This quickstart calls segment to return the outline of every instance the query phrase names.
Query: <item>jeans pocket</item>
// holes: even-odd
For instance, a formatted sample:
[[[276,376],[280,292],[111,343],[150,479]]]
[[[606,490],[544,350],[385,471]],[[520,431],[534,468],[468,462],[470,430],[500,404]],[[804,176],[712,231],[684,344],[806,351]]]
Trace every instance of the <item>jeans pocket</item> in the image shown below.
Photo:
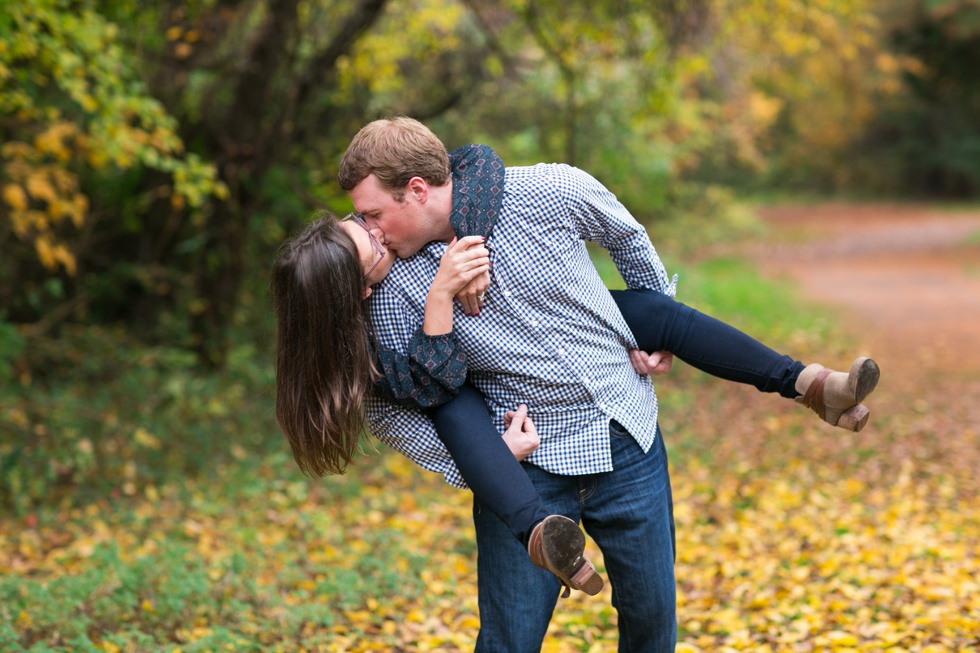
[[[615,438],[622,439],[629,438],[631,436],[627,429],[616,420],[610,420],[609,427],[610,436]]]

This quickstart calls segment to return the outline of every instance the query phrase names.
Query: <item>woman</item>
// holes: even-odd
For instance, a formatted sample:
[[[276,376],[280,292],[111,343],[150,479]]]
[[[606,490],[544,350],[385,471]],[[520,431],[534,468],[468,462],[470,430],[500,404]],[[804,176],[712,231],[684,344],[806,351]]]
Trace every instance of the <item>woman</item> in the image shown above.
[[[565,587],[596,594],[603,583],[584,553],[584,537],[573,520],[549,514],[518,462],[536,448],[536,434],[523,406],[508,415],[508,428],[502,439],[495,429],[480,394],[465,384],[465,356],[452,331],[454,294],[489,267],[488,253],[480,236],[469,236],[449,244],[427,297],[423,326],[412,339],[409,353],[397,353],[373,343],[364,302],[394,264],[394,257],[368,227],[353,213],[342,221],[325,214],[285,247],[273,268],[272,290],[277,320],[277,417],[301,470],[315,476],[341,472],[352,457],[363,426],[362,401],[372,392],[427,408],[439,435],[477,499],[501,518],[528,549],[533,563],[557,575]],[[779,354],[737,330],[654,291],[611,291],[640,348],[646,352],[669,351],[697,368],[724,379],[754,385],[760,390],[800,400],[831,424],[857,431],[867,422],[868,409],[859,403],[876,387],[879,368],[871,359],[857,358],[848,373],[833,372],[818,365],[807,366]]]
[[[325,214],[286,246],[273,267],[272,291],[277,321],[277,418],[301,469],[312,476],[342,472],[353,455],[363,427],[362,400],[372,392],[426,407],[468,485],[486,505],[506,522],[528,549],[535,564],[557,575],[565,586],[597,594],[603,582],[584,554],[584,536],[572,520],[548,513],[518,462],[537,447],[537,435],[523,405],[507,417],[510,424],[503,438],[496,430],[480,394],[464,384],[466,362],[452,333],[452,297],[471,279],[490,268],[482,237],[466,237],[448,251],[430,290],[424,325],[415,338],[413,356],[403,356],[372,343],[364,302],[392,267],[394,258],[354,215],[342,221]]]

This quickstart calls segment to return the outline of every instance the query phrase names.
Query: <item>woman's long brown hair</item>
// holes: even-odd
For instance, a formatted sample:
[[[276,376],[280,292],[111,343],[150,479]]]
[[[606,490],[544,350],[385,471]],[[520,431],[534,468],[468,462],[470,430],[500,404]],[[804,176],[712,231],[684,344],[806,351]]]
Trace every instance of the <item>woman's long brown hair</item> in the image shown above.
[[[332,214],[323,214],[297,237],[285,244],[273,266],[271,288],[277,324],[276,347],[276,415],[279,426],[289,442],[296,462],[304,473],[316,477],[343,472],[355,453],[364,423],[362,401],[370,391],[373,360],[363,299],[363,274],[355,244]]]

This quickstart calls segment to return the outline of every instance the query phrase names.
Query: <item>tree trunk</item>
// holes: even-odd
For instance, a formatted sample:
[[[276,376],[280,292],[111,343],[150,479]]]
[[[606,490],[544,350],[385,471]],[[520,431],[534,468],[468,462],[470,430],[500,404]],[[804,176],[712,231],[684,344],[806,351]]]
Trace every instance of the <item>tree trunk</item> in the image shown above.
[[[329,46],[311,60],[305,71],[297,76],[289,69],[298,38],[298,0],[271,0],[264,23],[256,33],[241,73],[235,82],[233,99],[226,112],[210,121],[203,136],[219,167],[219,176],[231,191],[227,201],[212,200],[203,229],[208,242],[196,264],[196,286],[201,305],[192,317],[191,328],[198,357],[206,366],[224,366],[228,348],[227,336],[233,317],[245,268],[244,258],[248,233],[248,219],[255,209],[256,191],[270,167],[288,155],[291,146],[306,137],[302,118],[334,82],[337,62],[380,16],[388,0],[361,0],[342,25]]]

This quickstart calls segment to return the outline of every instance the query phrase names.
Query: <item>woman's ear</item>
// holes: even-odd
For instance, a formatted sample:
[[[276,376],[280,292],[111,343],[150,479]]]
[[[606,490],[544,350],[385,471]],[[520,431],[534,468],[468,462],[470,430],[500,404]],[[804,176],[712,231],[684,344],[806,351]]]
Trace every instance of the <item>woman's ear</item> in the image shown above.
[[[365,288],[362,296],[362,300],[365,300],[372,294],[373,290],[371,286],[365,286]]]

